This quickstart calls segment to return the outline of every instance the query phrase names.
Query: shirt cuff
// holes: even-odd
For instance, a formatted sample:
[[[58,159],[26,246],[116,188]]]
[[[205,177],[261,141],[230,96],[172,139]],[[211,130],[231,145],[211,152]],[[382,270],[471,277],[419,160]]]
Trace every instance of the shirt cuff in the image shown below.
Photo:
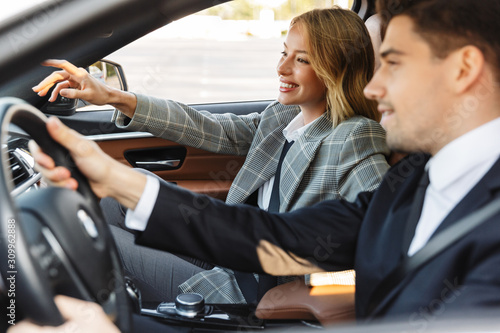
[[[138,203],[134,210],[128,208],[125,218],[125,224],[127,228],[139,231],[144,231],[151,215],[157,199],[160,187],[159,180],[153,176],[147,175],[147,181],[144,190]]]

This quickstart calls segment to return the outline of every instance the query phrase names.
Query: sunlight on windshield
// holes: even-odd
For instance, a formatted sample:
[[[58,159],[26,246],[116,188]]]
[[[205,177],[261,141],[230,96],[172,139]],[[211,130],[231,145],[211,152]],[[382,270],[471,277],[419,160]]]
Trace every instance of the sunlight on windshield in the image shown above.
[[[169,98],[189,103],[201,103],[243,100],[275,99],[278,89],[276,67],[291,18],[313,8],[329,7],[335,4],[348,9],[354,0],[235,0],[208,9],[172,23],[105,57],[122,65],[125,71],[129,89],[135,92],[165,98]],[[28,9],[51,0],[4,0],[0,12],[0,23],[6,19]]]
[[[11,1],[3,1],[2,5],[2,9],[0,11],[0,22],[25,10],[29,8],[37,5],[44,2],[46,2],[49,0],[15,0]]]
[[[155,31],[107,57],[123,66],[130,91],[163,98],[168,98],[187,103],[207,103],[212,102],[275,99],[278,91],[278,77],[276,73],[276,65],[281,55],[284,40],[291,18],[313,8],[329,7],[335,5],[346,7],[352,6],[352,0],[237,0],[216,6],[174,22],[163,28]]]

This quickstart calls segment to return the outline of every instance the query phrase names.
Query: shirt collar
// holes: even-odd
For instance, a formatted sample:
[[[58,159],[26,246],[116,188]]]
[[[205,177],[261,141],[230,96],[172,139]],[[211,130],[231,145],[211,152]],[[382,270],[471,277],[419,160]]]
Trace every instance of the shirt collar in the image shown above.
[[[313,121],[306,125],[304,125],[304,117],[301,111],[283,130],[283,134],[286,139],[288,142],[295,141],[317,120]]]
[[[497,159],[500,154],[500,118],[495,119],[465,134],[454,140],[441,149],[435,156],[430,159],[426,167],[429,172],[429,177],[431,185],[438,190],[442,190],[471,171],[477,166],[494,158]]]

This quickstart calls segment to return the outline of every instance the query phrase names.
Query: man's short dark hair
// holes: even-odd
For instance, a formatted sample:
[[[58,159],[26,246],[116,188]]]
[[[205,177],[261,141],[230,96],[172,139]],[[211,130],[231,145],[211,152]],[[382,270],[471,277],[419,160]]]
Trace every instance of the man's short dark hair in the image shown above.
[[[380,18],[381,25],[380,30],[381,38],[384,39],[385,34],[388,24],[392,17],[402,13],[406,9],[409,7],[413,0],[376,0],[376,11]]]
[[[410,0],[400,14],[407,16],[412,19],[415,26],[414,31],[427,41],[434,55],[439,58],[444,58],[454,51],[467,45],[473,45],[480,49],[483,53],[487,62],[492,66],[497,75],[497,80],[500,79],[500,1],[494,0]]]

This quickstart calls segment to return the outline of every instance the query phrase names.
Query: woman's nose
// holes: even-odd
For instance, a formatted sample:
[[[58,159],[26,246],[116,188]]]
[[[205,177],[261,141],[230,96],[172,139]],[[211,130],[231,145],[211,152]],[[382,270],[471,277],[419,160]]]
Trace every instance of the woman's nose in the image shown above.
[[[290,74],[291,70],[290,61],[289,63],[288,58],[284,58],[286,59],[280,59],[280,60],[277,67],[277,71],[278,75],[285,75]]]

